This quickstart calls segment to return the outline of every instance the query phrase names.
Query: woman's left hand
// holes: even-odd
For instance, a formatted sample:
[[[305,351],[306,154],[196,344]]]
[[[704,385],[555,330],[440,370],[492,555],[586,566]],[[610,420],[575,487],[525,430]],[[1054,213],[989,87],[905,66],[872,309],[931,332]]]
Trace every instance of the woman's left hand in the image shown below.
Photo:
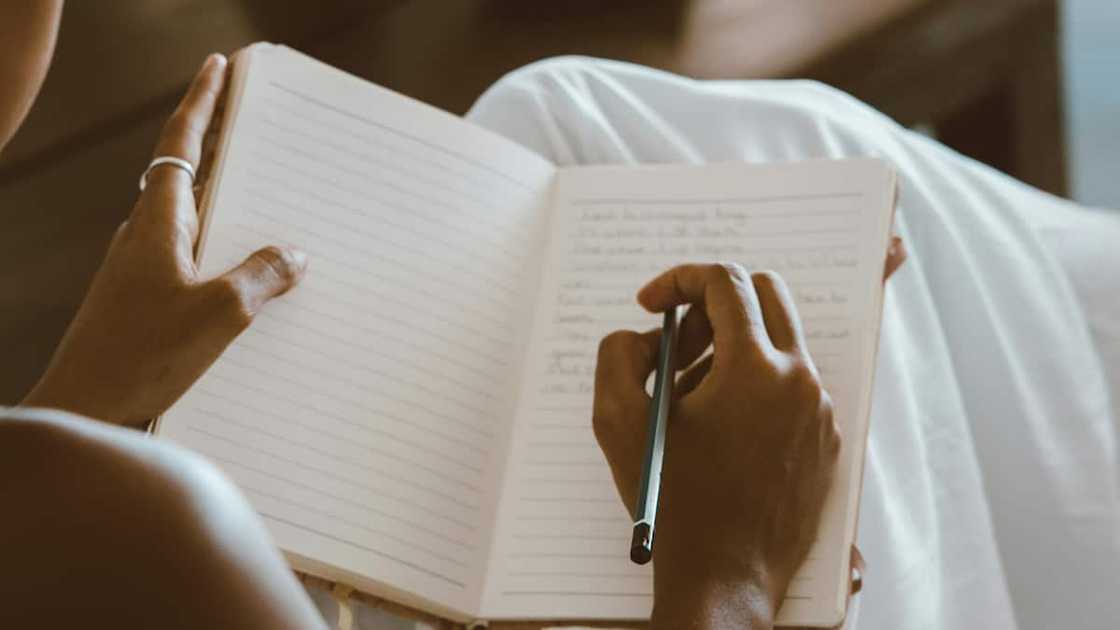
[[[200,226],[190,176],[183,169],[164,165],[151,170],[146,187],[129,217],[117,232],[86,297],[42,378],[21,404],[57,408],[120,424],[139,425],[165,411],[189,388],[248,325],[265,302],[296,285],[306,266],[306,256],[295,250],[268,247],[254,253],[239,266],[214,279],[201,280],[193,257]],[[197,169],[203,156],[203,145],[225,81],[227,61],[220,55],[209,56],[178,108],[163,129],[154,155],[184,158]]]

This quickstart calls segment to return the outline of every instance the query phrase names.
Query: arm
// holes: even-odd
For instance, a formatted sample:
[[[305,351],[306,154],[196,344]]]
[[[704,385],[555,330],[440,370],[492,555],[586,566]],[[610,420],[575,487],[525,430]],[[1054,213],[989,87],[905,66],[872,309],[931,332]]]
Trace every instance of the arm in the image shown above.
[[[0,577],[0,628],[56,627],[308,629],[324,627],[320,617],[281,556],[258,517],[231,482],[211,464],[183,450],[135,432],[59,412],[19,409],[0,414],[0,536],[4,550],[4,570]]]

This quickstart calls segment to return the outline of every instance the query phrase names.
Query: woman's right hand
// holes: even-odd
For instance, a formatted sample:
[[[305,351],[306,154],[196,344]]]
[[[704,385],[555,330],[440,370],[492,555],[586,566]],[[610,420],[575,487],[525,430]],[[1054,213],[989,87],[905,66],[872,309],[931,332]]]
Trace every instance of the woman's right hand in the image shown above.
[[[668,430],[654,564],[655,592],[653,628],[701,628],[733,622],[740,627],[769,627],[794,573],[804,559],[815,536],[841,446],[829,399],[807,350],[794,303],[781,277],[771,272],[749,274],[737,265],[681,265],[654,279],[639,292],[638,300],[648,311],[661,312],[679,305],[693,305],[681,323],[677,367],[682,370]],[[601,343],[596,374],[594,427],[624,503],[635,506],[649,400],[644,385],[655,366],[660,330],[643,334],[625,331],[612,334]],[[711,344],[713,352],[697,361]]]

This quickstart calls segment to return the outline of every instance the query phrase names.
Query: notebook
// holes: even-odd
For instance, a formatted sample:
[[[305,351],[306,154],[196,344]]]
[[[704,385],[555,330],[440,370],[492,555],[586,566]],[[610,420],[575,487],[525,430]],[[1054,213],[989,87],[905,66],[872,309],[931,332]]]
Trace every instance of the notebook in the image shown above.
[[[559,167],[523,147],[463,120],[344,73],[281,45],[255,44],[236,55],[215,162],[204,192],[198,259],[203,276],[217,275],[266,244],[294,244],[309,253],[310,267],[300,286],[273,302],[159,423],[158,434],[213,459],[239,485],[295,568],[449,619],[643,619],[652,605],[651,569],[628,560],[631,524],[590,427],[593,376],[598,340],[611,330],[656,328],[660,318],[642,312],[633,297],[641,284],[672,265],[690,261],[732,261],[781,273],[795,295],[814,360],[833,399],[844,441],[837,476],[813,550],[792,583],[778,616],[781,624],[831,626],[843,620],[857,513],[895,184],[893,170],[876,159],[801,163]]]

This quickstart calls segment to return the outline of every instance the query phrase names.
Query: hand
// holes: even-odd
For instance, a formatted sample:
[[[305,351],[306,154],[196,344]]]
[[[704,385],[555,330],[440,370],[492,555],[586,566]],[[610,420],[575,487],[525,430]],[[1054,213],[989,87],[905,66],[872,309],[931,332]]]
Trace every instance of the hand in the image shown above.
[[[708,620],[758,628],[770,626],[792,577],[813,541],[832,478],[840,443],[829,400],[807,351],[795,307],[782,279],[774,273],[748,274],[735,265],[684,265],[664,273],[639,291],[639,303],[654,313],[685,303],[693,305],[681,323],[677,367],[680,374],[668,436],[656,543],[654,627],[705,627]],[[644,385],[655,366],[660,330],[642,334],[625,331],[608,336],[599,348],[593,423],[623,502],[633,510],[643,454],[648,397]],[[907,253],[897,237],[891,243],[883,279],[902,265]],[[711,343],[715,350],[698,362]]]
[[[117,232],[86,297],[43,376],[21,404],[59,408],[119,424],[138,425],[162,413],[188,389],[250,322],[265,302],[295,286],[307,265],[301,252],[273,247],[259,250],[234,269],[215,279],[201,280],[193,257],[199,230],[199,219],[188,173],[173,166],[159,166],[149,174],[148,183],[128,219]],[[225,79],[226,59],[215,54],[207,60],[163,130],[154,154],[182,157],[198,168]]]
[[[678,348],[680,376],[668,433],[656,538],[654,627],[692,627],[698,611],[735,602],[735,610],[710,611],[759,628],[771,623],[791,578],[813,541],[840,447],[839,432],[832,418],[831,405],[807,351],[793,301],[780,277],[772,273],[748,274],[738,265],[683,265],[664,273],[639,291],[639,303],[654,313],[682,304],[694,304],[682,321]],[[647,333],[619,332],[607,337],[600,346],[593,418],[595,430],[625,505],[635,504],[648,401],[644,385],[655,364],[659,331]],[[711,343],[715,350],[703,360],[695,362]]]

